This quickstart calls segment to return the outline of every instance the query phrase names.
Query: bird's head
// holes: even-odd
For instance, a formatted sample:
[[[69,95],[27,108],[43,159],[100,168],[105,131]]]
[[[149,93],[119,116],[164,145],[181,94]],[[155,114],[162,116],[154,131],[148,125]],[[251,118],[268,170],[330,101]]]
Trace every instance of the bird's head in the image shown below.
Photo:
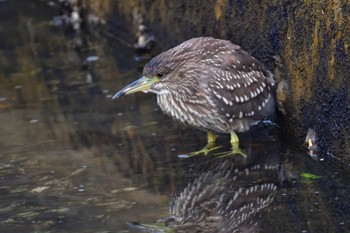
[[[167,93],[188,95],[186,92],[196,85],[196,68],[198,65],[198,58],[194,52],[196,48],[191,48],[190,44],[183,46],[178,46],[160,54],[149,61],[145,66],[143,72],[143,76],[139,79],[128,85],[115,94],[112,99],[115,99],[121,96],[130,94],[142,91],[147,92],[151,92],[157,94],[169,94]]]
[[[153,75],[151,76],[143,76],[139,79],[133,82],[126,86],[115,94],[112,98],[112,99],[116,99],[124,95],[126,95],[134,93],[143,91],[146,92],[151,91],[152,88],[150,88],[160,82],[161,75]]]

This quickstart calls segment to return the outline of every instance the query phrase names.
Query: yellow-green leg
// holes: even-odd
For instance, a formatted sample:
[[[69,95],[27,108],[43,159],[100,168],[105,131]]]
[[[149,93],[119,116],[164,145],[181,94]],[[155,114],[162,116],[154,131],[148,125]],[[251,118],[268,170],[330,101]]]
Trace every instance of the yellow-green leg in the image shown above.
[[[222,146],[215,146],[216,142],[216,135],[210,132],[208,132],[207,135],[207,140],[208,138],[207,144],[204,148],[198,151],[189,153],[188,156],[192,156],[202,154],[207,155],[208,153],[221,147]]]
[[[235,131],[231,132],[231,137],[230,141],[232,148],[239,148],[239,139],[236,133],[234,132]]]
[[[231,143],[231,151],[224,152],[216,154],[222,157],[227,156],[238,154],[242,155],[242,156],[246,157],[246,156],[242,151],[239,146],[239,139],[237,135],[233,130],[230,134],[231,134],[230,145]]]

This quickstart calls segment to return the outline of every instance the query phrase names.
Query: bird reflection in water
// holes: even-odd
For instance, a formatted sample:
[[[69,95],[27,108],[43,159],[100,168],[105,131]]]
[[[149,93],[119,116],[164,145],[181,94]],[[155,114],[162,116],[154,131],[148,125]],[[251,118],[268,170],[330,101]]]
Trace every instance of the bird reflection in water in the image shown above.
[[[144,232],[259,232],[259,219],[263,210],[267,208],[272,202],[277,191],[277,185],[279,165],[266,164],[256,164],[249,167],[239,167],[229,158],[222,158],[211,160],[205,173],[202,173],[187,184],[179,193],[175,194],[170,202],[170,216],[160,221],[162,223],[155,225],[149,225],[132,222],[129,225]]]

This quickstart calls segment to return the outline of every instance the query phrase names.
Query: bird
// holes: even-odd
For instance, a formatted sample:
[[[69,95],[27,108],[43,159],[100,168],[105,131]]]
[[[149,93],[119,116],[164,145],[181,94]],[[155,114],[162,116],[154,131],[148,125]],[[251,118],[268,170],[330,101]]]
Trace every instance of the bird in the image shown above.
[[[207,132],[207,145],[201,150],[189,153],[189,155],[206,154],[217,149],[216,142],[216,133],[230,133],[231,150],[228,154],[242,153],[239,147],[239,139],[236,132],[244,132],[249,130],[250,126],[275,114],[275,100],[273,92],[275,84],[274,75],[259,61],[239,46],[228,40],[218,39],[210,37],[196,37],[188,40],[152,58],[144,67],[142,77],[128,85],[115,94],[111,99],[116,99],[124,95],[142,91],[156,94],[159,107],[164,113],[181,122]]]

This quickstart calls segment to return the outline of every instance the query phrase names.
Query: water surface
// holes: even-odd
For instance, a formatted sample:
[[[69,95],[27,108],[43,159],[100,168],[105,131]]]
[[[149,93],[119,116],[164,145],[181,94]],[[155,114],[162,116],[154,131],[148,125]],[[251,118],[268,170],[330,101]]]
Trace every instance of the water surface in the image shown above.
[[[0,232],[138,232],[125,223],[132,221],[151,223],[170,215],[168,206],[181,202],[181,192],[193,198],[201,192],[195,188],[199,183],[204,196],[220,197],[228,203],[239,189],[246,190],[255,185],[273,184],[276,190],[262,194],[252,193],[253,198],[242,198],[242,203],[252,203],[258,196],[263,199],[269,197],[267,204],[261,207],[257,215],[249,218],[257,227],[241,229],[265,232],[350,232],[349,168],[327,157],[321,162],[317,162],[308,156],[302,145],[303,140],[289,138],[282,130],[269,126],[259,125],[249,133],[241,134],[242,146],[247,158],[239,156],[226,158],[214,156],[199,156],[181,160],[178,155],[201,149],[205,143],[206,136],[204,132],[180,125],[161,113],[153,95],[137,94],[111,101],[111,95],[124,86],[140,76],[140,65],[135,61],[133,49],[93,28],[75,33],[71,28],[55,25],[53,19],[58,10],[42,1],[0,1],[0,195]],[[218,139],[223,151],[229,149],[229,135],[220,135]],[[313,178],[303,176],[304,172],[314,174]],[[235,201],[232,209],[243,207]],[[192,206],[187,213],[194,216]],[[185,231],[192,232],[191,224]],[[214,195],[210,188],[217,190]],[[230,229],[224,225],[220,229]]]

